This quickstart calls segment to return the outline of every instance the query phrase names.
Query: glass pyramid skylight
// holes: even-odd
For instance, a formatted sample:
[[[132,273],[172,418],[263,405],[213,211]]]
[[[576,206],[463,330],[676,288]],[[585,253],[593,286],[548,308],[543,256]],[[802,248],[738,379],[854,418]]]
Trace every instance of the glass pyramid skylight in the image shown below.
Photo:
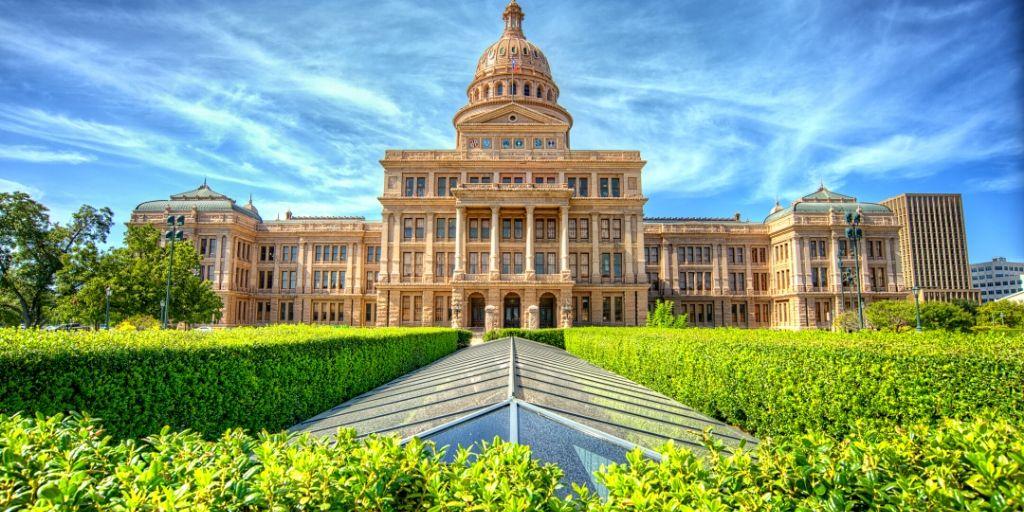
[[[655,450],[668,440],[702,453],[701,437],[706,428],[730,450],[745,442],[751,448],[757,441],[751,436],[615,374],[599,368],[554,347],[514,337],[467,348],[366,393],[291,428],[292,431],[331,436],[341,427],[355,429],[360,437],[381,434],[434,441],[438,447],[451,446],[445,455],[451,460],[458,445],[476,450],[479,443],[497,438],[530,446],[535,459],[558,464],[566,474],[562,484],[579,483],[601,492],[592,475],[603,464],[626,461],[626,452],[639,447],[650,459],[660,459]]]

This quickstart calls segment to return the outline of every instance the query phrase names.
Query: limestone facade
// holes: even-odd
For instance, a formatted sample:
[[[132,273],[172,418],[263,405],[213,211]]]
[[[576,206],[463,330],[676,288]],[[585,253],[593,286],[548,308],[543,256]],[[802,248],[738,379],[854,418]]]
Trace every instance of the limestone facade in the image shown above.
[[[854,286],[840,286],[844,272],[855,267],[852,247],[844,234],[846,213],[861,213],[864,237],[857,251],[866,301],[906,297],[899,240],[900,226],[890,209],[821,188],[785,208],[778,204],[762,223],[739,219],[644,218],[643,159],[638,151],[575,150],[570,145],[572,117],[558,102],[560,92],[543,53],[522,34],[522,8],[513,0],[504,11],[505,32],[479,59],[476,73],[466,92],[467,104],[454,115],[455,150],[388,150],[384,156],[380,222],[354,217],[300,217],[287,213],[282,220],[263,220],[252,202],[242,206],[204,184],[195,190],[138,205],[130,222],[163,224],[169,214],[186,216],[185,232],[203,256],[202,274],[224,300],[223,326],[294,322],[389,326],[439,325],[490,329],[505,326],[642,325],[655,300],[670,300],[698,326],[730,326],[793,329],[829,327],[836,313],[855,305]]]

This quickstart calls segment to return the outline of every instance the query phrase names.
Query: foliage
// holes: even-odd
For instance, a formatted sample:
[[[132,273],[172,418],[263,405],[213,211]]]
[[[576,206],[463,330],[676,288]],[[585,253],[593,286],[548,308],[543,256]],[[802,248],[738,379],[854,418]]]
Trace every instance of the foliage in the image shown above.
[[[969,311],[953,303],[937,301],[931,301],[921,304],[920,311],[922,328],[928,330],[940,329],[949,331],[970,332],[974,325],[974,318]]]
[[[85,205],[72,215],[71,221],[66,225],[51,222],[47,209],[24,192],[0,193],[0,307],[5,309],[4,319],[9,322],[15,313],[22,324],[29,327],[42,325],[46,320],[47,314],[54,301],[55,275],[71,260],[90,260],[98,251],[96,245],[105,241],[113,220],[113,212],[108,208],[98,209]]]
[[[472,340],[473,332],[469,330],[463,329],[457,330],[458,342],[458,348],[464,348],[469,346]]]
[[[977,322],[979,325],[996,326],[1002,326],[1012,328],[1019,328],[1024,327],[1024,304],[1006,300],[988,302],[978,308]]]
[[[129,226],[124,238],[124,245],[93,257],[73,260],[58,276],[58,287],[61,297],[59,309],[64,320],[96,325],[105,321],[106,289],[110,287],[110,311],[112,325],[124,318],[139,315],[159,316],[166,293],[169,245],[161,244],[161,232],[153,225]],[[193,243],[175,243],[173,259],[170,317],[171,323],[207,323],[220,317],[222,303],[208,282],[199,278],[200,258]]]
[[[835,331],[849,333],[860,330],[859,316],[856,310],[848,310],[836,315],[836,316],[833,322],[833,328]]]
[[[560,469],[531,460],[529,447],[496,441],[485,446],[478,457],[462,450],[449,465],[418,439],[401,446],[394,437],[369,437],[365,442],[356,440],[352,431],[340,431],[336,441],[284,434],[248,435],[233,429],[211,442],[194,433],[164,431],[141,442],[110,440],[94,420],[78,416],[28,417],[0,416],[0,503],[13,510],[297,510],[486,511],[755,510],[1020,510],[1024,505],[1024,433],[1006,421],[945,421],[933,426],[919,425],[889,435],[859,426],[848,439],[839,442],[818,432],[760,444],[755,452],[724,453],[708,440],[711,456],[702,459],[686,449],[667,444],[658,463],[631,452],[628,464],[612,464],[595,473],[608,491],[607,501],[579,488],[579,498],[565,499],[559,485]]]
[[[40,412],[47,414],[77,410],[103,418],[110,432],[117,437],[137,437],[156,433],[164,424],[176,429],[188,428],[212,436],[234,427],[275,430],[285,428],[456,350],[457,336],[455,330],[427,328],[379,329],[338,328],[327,326],[284,325],[260,328],[243,328],[215,331],[64,332],[0,329],[0,412]]]
[[[654,309],[647,315],[647,327],[682,328],[687,328],[687,314],[684,313],[679,315],[674,315],[674,305],[673,301],[667,300],[658,300]]]
[[[488,331],[484,336],[484,341],[491,341],[507,337],[514,336],[530,340],[560,348],[565,348],[564,337],[564,330],[556,328],[548,329],[530,329],[507,328]]]
[[[942,417],[969,418],[986,409],[1013,421],[1024,421],[1024,337],[998,333],[972,335],[939,331],[902,334],[866,331],[850,334],[815,331],[790,332],[761,330],[707,329],[581,328],[565,332],[566,349],[571,353],[729,423],[738,425],[759,436],[779,435],[821,431],[842,437],[856,419],[871,425],[888,426],[934,421]]]
[[[981,419],[969,422],[947,420],[934,425],[916,425],[892,434],[858,426],[847,440],[838,441],[818,432],[762,443],[756,453],[725,454],[713,447],[709,460],[702,460],[686,449],[669,446],[663,450],[661,463],[642,458],[637,451],[629,455],[629,464],[612,464],[596,476],[610,491],[606,502],[589,510],[759,510],[1019,510],[1024,508],[1024,433],[1011,423]]]
[[[913,302],[905,300],[883,300],[868,303],[864,309],[865,321],[875,329],[899,332],[907,330],[916,325],[915,306]]]
[[[134,315],[126,318],[116,325],[116,329],[119,331],[141,331],[157,329],[161,327],[160,321],[148,315]]]

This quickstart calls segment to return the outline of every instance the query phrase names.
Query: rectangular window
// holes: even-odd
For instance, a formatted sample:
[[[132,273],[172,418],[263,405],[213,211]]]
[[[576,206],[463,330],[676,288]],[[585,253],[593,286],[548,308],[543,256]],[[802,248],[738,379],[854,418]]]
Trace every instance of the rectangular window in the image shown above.
[[[479,231],[479,225],[480,221],[477,219],[470,219],[468,224],[469,226],[468,230],[469,234],[469,240],[478,240],[480,232]]]
[[[446,222],[444,218],[436,218],[435,221],[435,239],[441,240],[445,238],[446,230]]]
[[[403,196],[408,197],[412,197],[414,194],[415,179],[411,177],[405,177],[404,183]]]
[[[416,197],[425,197],[426,178],[422,177],[418,177],[420,178],[416,178]]]
[[[611,277],[611,253],[601,253],[600,260],[601,267],[600,271],[602,277],[607,278]]]
[[[590,240],[589,233],[589,219],[579,219],[579,240]]]
[[[621,240],[622,236],[622,220],[617,218],[612,220],[611,224],[612,230],[612,239],[617,240]]]
[[[568,224],[568,236],[570,240],[575,240],[577,237],[577,219],[569,219]]]
[[[621,197],[620,190],[620,178],[611,178],[611,197]]]
[[[411,240],[413,237],[413,224],[414,220],[411,218],[403,218],[403,239],[407,240]]]
[[[610,219],[602,218],[600,221],[600,236],[602,240],[610,240]]]
[[[514,239],[519,240],[523,239],[523,219],[517,219],[513,219]]]
[[[506,240],[511,239],[512,235],[512,219],[502,219],[502,239]]]
[[[481,239],[485,240],[490,238],[491,234],[490,220],[484,218],[481,222],[481,234],[480,232]]]
[[[522,252],[515,252],[513,260],[514,262],[514,274],[520,274],[524,273],[524,260]]]
[[[609,179],[607,178],[600,178],[599,182],[600,184],[600,197],[604,198],[610,196]]]
[[[556,221],[553,219],[547,219],[547,238],[550,240],[557,240],[557,230]]]
[[[425,218],[415,218],[415,237],[417,240],[421,240],[425,238]]]
[[[501,253],[501,274],[511,274],[511,264],[512,258],[511,253],[507,252]]]

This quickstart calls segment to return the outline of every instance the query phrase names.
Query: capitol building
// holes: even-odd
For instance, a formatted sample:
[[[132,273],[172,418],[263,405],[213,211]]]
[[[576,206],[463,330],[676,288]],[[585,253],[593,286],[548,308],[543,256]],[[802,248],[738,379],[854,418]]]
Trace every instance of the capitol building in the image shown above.
[[[225,302],[220,326],[293,322],[381,326],[528,327],[565,327],[575,325],[642,325],[656,300],[669,300],[697,326],[728,326],[790,329],[829,328],[837,313],[856,307],[855,279],[848,278],[857,267],[865,301],[908,298],[912,288],[930,290],[927,299],[973,298],[959,195],[943,195],[942,230],[909,231],[917,210],[866,202],[821,187],[787,206],[776,204],[760,223],[739,218],[644,218],[644,161],[639,151],[576,150],[571,144],[572,115],[559,103],[560,91],[543,51],[523,35],[523,9],[512,0],[502,15],[505,31],[482,53],[466,90],[466,105],[454,113],[457,147],[437,150],[387,150],[382,159],[381,221],[354,217],[314,217],[288,213],[280,220],[263,220],[253,202],[242,205],[204,184],[196,189],[137,205],[130,222],[164,225],[169,214],[185,216],[185,234],[202,256],[201,274]],[[856,251],[845,235],[847,213],[860,213],[863,234]],[[945,249],[908,257],[919,247],[935,248],[937,239]]]

